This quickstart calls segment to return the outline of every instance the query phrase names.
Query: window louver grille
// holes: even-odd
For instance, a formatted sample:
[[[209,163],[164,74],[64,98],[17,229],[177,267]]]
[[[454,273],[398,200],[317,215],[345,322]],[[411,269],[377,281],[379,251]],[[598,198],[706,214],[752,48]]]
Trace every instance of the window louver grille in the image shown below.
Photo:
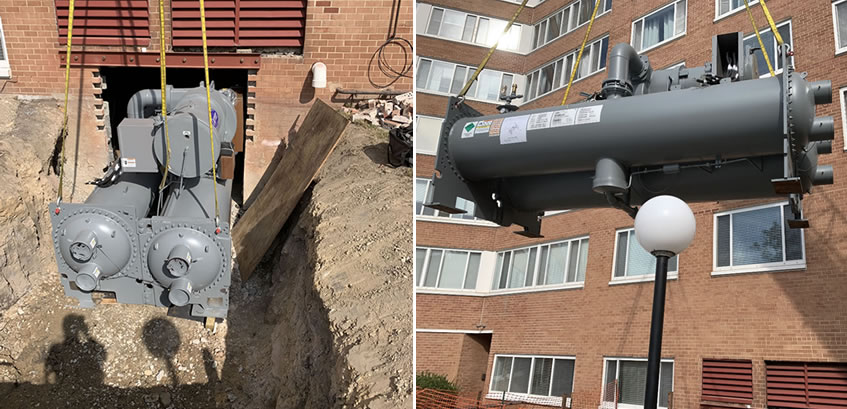
[[[303,47],[306,10],[306,1],[233,0],[223,1],[204,1],[206,9],[207,45],[213,47]],[[199,1],[187,0],[172,0],[173,24],[173,47],[202,47]]]
[[[702,392],[701,401],[741,404],[752,404],[753,398],[752,373],[752,361],[737,361],[725,360],[703,359]]]
[[[770,362],[766,362],[767,378],[767,399],[769,408],[793,408],[826,409],[847,408],[847,364],[833,363]]]
[[[148,5],[148,0],[76,0],[74,6],[74,14],[72,44],[77,45],[143,46],[149,45],[150,39]],[[69,0],[56,0],[57,23],[59,31],[59,42],[62,46],[67,44],[67,34],[69,11]]]

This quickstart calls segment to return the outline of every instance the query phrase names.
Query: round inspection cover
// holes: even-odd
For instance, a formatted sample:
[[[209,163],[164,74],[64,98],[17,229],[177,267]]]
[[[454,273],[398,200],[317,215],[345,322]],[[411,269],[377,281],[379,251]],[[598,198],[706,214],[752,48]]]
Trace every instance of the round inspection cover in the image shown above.
[[[105,211],[93,208],[70,217],[61,224],[58,237],[59,249],[63,259],[72,270],[79,272],[88,264],[95,264],[99,269],[102,277],[110,276],[117,273],[127,266],[132,256],[132,240],[124,228],[112,217]],[[80,240],[79,237],[92,237],[88,240]],[[100,213],[88,213],[95,210]]]
[[[212,169],[213,161],[209,135],[208,120],[183,112],[177,112],[168,117],[168,132],[170,143],[170,157],[169,166],[172,174],[189,178],[193,178],[204,175]],[[159,164],[163,166],[166,162],[167,143],[164,133],[164,126],[160,126],[155,129],[153,146],[155,156]],[[217,162],[220,152],[220,144],[218,135],[215,131],[213,138],[215,149],[214,162]]]
[[[147,252],[147,260],[148,268],[153,277],[164,287],[169,288],[178,279],[189,279],[194,290],[201,290],[213,282],[221,272],[223,254],[216,241],[202,232],[186,227],[173,227],[160,232],[153,237]],[[190,253],[190,257],[173,257],[174,249],[184,249]],[[183,270],[177,268],[176,271],[172,271],[180,261],[188,263],[184,266],[187,274],[179,275]]]

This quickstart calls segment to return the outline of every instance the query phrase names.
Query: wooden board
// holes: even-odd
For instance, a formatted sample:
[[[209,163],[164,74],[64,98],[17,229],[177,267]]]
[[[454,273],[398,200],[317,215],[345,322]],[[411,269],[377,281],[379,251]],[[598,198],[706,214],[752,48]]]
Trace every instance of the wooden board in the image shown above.
[[[256,193],[256,198],[234,227],[232,235],[242,279],[247,280],[266,252],[304,193],[335,147],[348,123],[347,119],[318,98],[311,108],[296,134],[289,139],[289,143],[278,162],[271,165],[273,172],[262,190]]]

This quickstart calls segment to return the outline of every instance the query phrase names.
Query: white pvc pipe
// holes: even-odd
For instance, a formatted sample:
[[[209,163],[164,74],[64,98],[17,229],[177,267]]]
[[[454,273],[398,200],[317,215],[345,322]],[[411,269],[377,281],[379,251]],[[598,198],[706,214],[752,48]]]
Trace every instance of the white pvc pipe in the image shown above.
[[[326,65],[321,62],[315,62],[312,67],[312,72],[313,76],[312,83],[313,88],[326,88]]]

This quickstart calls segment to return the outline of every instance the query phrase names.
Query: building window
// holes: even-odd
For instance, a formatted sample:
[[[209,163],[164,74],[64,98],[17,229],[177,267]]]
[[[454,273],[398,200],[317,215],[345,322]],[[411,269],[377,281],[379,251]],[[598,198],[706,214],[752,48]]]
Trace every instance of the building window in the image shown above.
[[[475,208],[474,202],[461,198],[457,197],[456,208],[465,210],[467,213],[455,214],[449,214],[424,206],[424,203],[431,201],[433,192],[431,179],[416,178],[415,193],[416,200],[415,207],[415,214],[423,216],[433,216],[457,219],[476,220],[474,216]]]
[[[734,13],[746,7],[744,0],[716,0],[716,20]],[[748,4],[752,6],[753,5],[758,3],[758,0],[748,0]]]
[[[532,50],[536,49],[549,43],[562,36],[571,32],[580,27],[589,21],[595,5],[595,0],[579,0],[568,5],[552,14],[537,24],[533,27]],[[612,0],[603,0],[600,4],[596,16],[598,17],[610,11],[612,6]]]
[[[634,409],[643,408],[646,387],[647,369],[647,359],[630,359],[606,358],[604,367],[603,400],[607,402],[617,402],[620,408],[624,407]],[[673,391],[673,360],[663,360],[660,365],[659,378],[659,398],[658,407],[663,408],[668,408],[669,393]]]
[[[674,2],[667,6],[641,18],[633,22],[633,29],[632,44],[638,52],[642,52],[651,49],[680,37],[685,34],[686,30],[687,0],[680,0]]]
[[[847,383],[843,380],[847,379],[847,364],[835,362],[806,363],[802,362],[781,362],[765,361],[766,366],[767,400],[768,408],[832,408],[847,407]]]
[[[716,274],[723,273],[746,272],[805,268],[803,229],[791,229],[785,221],[792,214],[788,204],[778,203],[715,214],[714,266]]]
[[[418,287],[450,289],[464,289],[475,290],[481,256],[481,252],[464,250],[455,250],[431,248],[416,248],[416,283]]]
[[[426,34],[452,40],[488,46],[492,46],[503,33],[508,23],[504,20],[489,18],[443,8],[433,7],[426,27]],[[517,50],[520,44],[521,26],[517,24],[513,24],[508,33],[501,38],[497,49],[510,50]]]
[[[459,93],[473,74],[476,68],[424,58],[420,58],[418,62],[418,69],[416,79],[416,87],[420,90],[424,90],[447,95],[455,95]],[[501,89],[505,87],[509,89],[514,81],[516,75],[497,71],[484,69],[470,87],[466,95],[469,98],[498,103]]]
[[[554,286],[569,283],[584,283],[588,250],[588,236],[564,241],[505,251],[498,252],[494,279],[492,289],[509,289],[538,286]]]
[[[560,406],[563,395],[572,393],[574,381],[574,357],[511,355],[504,355],[496,354],[494,361],[488,397],[497,399],[504,397],[508,400],[519,400],[528,396],[554,398],[549,401],[540,401],[541,404],[552,404]]]
[[[833,18],[835,34],[836,54],[842,53],[847,51],[847,0],[835,1],[832,5],[833,9]]]
[[[776,73],[780,73],[784,67],[782,67],[782,60],[777,41],[769,27],[764,29],[759,33],[767,52],[772,65]],[[791,22],[790,20],[777,25],[777,29],[784,42],[791,48],[792,46],[792,35]],[[767,64],[761,51],[756,51],[758,72],[762,78],[770,75]],[[760,48],[758,40],[754,33],[744,38],[744,47]],[[793,55],[790,59],[791,64],[793,64]]]
[[[844,135],[845,140],[844,149],[847,150],[847,87],[839,89],[841,104],[842,128]]]
[[[746,405],[751,406],[753,402],[752,369],[752,362],[748,360],[728,360],[704,359],[702,369],[702,387],[701,398],[704,407],[710,406],[706,402],[725,404]]]
[[[645,250],[637,241],[634,228],[616,231],[615,253],[613,264],[613,281],[634,281],[651,280],[655,278],[656,264],[656,257]],[[668,265],[668,277],[675,278],[678,274],[678,254],[669,260]]]
[[[10,66],[7,55],[7,51],[4,32],[3,33],[2,19],[0,19],[0,78],[11,78],[11,73]]]
[[[539,98],[566,86],[570,78],[571,72],[579,50],[575,50],[530,73],[528,79],[527,101]],[[606,65],[609,37],[607,36],[586,45],[578,72],[575,77],[575,81],[587,77],[604,69]]]

